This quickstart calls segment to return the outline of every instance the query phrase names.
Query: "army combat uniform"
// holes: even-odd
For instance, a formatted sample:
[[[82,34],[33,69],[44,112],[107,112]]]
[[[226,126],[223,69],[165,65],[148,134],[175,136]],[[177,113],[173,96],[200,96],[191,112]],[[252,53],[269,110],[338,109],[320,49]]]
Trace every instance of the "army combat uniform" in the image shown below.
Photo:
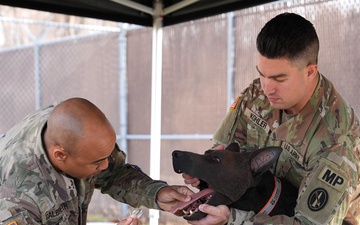
[[[42,132],[45,128],[48,117],[54,106],[50,106],[44,110],[40,110],[28,116],[5,134],[0,140],[0,224],[22,225],[27,224],[44,224],[85,225],[88,207],[92,195],[95,188],[121,202],[129,204],[135,207],[142,205],[149,208],[159,209],[155,201],[157,192],[167,184],[161,181],[154,181],[136,167],[125,163],[125,153],[116,146],[108,160],[109,164],[107,169],[95,177],[81,180],[74,179],[56,171],[50,162],[45,152],[42,142]]]
[[[231,107],[228,113],[213,136],[213,141],[218,144],[226,145],[232,142],[237,142],[243,151],[249,151],[267,146],[281,146],[283,150],[278,160],[271,170],[276,176],[283,177],[299,188],[299,193],[294,217],[279,215],[272,217],[254,212],[245,212],[240,210],[232,209],[228,225],[249,224],[342,224],[343,220],[347,224],[359,224],[360,220],[359,175],[359,164],[360,132],[359,121],[352,108],[348,105],[334,88],[332,83],[319,73],[320,78],[316,89],[308,102],[298,114],[292,116],[288,115],[282,110],[272,108],[261,87],[259,78],[255,80],[241,95]]]

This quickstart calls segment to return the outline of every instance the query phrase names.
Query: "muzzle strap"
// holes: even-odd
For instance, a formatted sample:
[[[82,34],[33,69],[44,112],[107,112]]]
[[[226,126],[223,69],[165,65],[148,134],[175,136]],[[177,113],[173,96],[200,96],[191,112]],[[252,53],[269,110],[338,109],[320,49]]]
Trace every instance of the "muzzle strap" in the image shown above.
[[[267,215],[271,213],[272,209],[273,210],[277,203],[281,194],[282,185],[280,179],[274,176],[274,189],[270,198],[263,208],[257,213],[259,214],[263,214]]]

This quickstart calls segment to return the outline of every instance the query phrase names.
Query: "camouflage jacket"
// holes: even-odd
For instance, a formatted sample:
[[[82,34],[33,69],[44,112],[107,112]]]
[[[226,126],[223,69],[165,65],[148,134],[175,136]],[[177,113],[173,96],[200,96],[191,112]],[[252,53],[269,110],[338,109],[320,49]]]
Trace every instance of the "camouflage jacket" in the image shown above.
[[[155,200],[157,191],[168,184],[161,181],[155,181],[131,165],[125,163],[125,153],[116,146],[109,159],[109,167],[96,177],[82,180],[73,179],[56,171],[51,164],[43,147],[41,134],[53,106],[43,109],[28,116],[5,134],[0,140],[0,224],[48,224],[74,224],[82,225],[86,224],[87,209],[95,187],[100,189],[102,193],[108,194],[118,201],[126,203],[136,207],[142,205],[146,207],[158,209]]]
[[[226,145],[232,142],[237,142],[242,150],[247,151],[267,146],[281,146],[283,150],[278,160],[273,166],[272,171],[277,176],[285,178],[300,189],[295,210],[295,216],[291,218],[284,215],[275,216],[259,215],[252,216],[248,221],[242,221],[236,215],[242,214],[233,209],[228,224],[341,224],[344,220],[350,224],[359,224],[360,220],[359,175],[359,164],[360,132],[359,121],[353,110],[334,88],[332,83],[320,74],[320,78],[317,87],[306,106],[297,115],[284,120],[283,111],[272,108],[262,90],[259,79],[255,80],[241,95],[231,107],[228,113],[213,136],[213,141],[218,144]]]

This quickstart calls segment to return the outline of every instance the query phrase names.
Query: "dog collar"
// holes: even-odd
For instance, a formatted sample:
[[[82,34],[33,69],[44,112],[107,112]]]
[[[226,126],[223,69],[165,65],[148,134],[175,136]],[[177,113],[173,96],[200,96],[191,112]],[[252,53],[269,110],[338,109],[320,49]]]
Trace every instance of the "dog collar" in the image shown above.
[[[257,213],[259,214],[263,214],[268,215],[273,210],[277,203],[280,196],[281,192],[282,185],[280,179],[274,176],[274,189],[270,198],[263,208]]]

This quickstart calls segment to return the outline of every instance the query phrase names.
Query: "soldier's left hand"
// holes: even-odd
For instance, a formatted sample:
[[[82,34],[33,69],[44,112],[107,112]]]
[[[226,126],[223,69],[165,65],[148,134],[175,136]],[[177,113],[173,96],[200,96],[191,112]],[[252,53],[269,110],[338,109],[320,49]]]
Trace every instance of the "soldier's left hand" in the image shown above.
[[[126,218],[127,217],[119,219],[120,222],[116,224],[119,225],[141,225],[143,224],[139,218],[135,217],[128,217]]]
[[[196,225],[220,225],[227,224],[230,214],[230,210],[227,206],[223,205],[213,206],[207,204],[203,204],[199,206],[199,209],[203,212],[207,214],[205,217],[199,220],[187,221],[189,224]]]
[[[191,200],[190,194],[191,195],[195,193],[187,187],[185,186],[177,186],[173,185],[175,186],[168,186],[160,189],[157,195],[157,197],[156,201],[158,205],[162,210],[166,211],[170,211],[171,206],[172,206],[180,202],[187,202]]]

